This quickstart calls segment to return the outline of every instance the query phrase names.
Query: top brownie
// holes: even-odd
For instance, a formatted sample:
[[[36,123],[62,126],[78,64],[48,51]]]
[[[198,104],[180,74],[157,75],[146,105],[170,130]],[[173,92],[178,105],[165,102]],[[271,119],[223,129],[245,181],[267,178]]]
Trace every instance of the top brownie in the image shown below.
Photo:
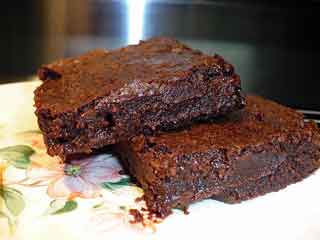
[[[244,101],[240,91],[240,81],[239,76],[235,74],[233,66],[217,55],[209,56],[191,48],[175,40],[167,38],[154,38],[147,41],[142,41],[138,44],[111,51],[103,50],[96,50],[75,58],[64,59],[41,67],[38,72],[38,76],[44,82],[35,90],[35,103],[39,126],[43,134],[50,155],[58,155],[64,158],[73,154],[88,153],[95,149],[121,141],[142,133],[146,134],[161,130],[165,131],[171,129],[183,127],[201,119],[223,115],[243,107]]]

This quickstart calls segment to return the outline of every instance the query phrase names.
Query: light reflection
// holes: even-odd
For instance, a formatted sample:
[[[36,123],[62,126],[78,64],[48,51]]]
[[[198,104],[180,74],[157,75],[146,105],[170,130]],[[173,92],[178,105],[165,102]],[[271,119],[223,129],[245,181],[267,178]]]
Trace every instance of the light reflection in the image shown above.
[[[128,44],[135,44],[139,42],[143,37],[144,14],[144,13],[146,1],[147,0],[127,0],[126,2],[128,10],[128,33],[127,40]]]

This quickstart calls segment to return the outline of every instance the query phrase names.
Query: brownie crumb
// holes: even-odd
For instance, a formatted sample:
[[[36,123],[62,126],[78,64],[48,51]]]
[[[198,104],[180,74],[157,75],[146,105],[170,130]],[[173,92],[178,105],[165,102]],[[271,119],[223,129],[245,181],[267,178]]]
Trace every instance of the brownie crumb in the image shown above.
[[[188,211],[188,207],[183,207],[182,209],[185,215],[187,215],[191,212]]]
[[[142,197],[137,197],[135,200],[136,203],[143,201],[144,201],[144,196],[140,196]],[[145,209],[144,207],[143,209]]]
[[[135,224],[140,223],[144,225],[145,225],[144,223],[144,219],[142,213],[136,209],[130,209],[129,212],[130,215],[133,216],[133,220],[130,221],[131,224]]]
[[[157,215],[145,208],[140,208],[142,209],[129,209],[129,215],[131,215],[133,219],[128,222],[131,224],[139,225],[142,227],[150,229],[154,232],[156,231],[156,224],[161,223],[163,219],[164,218],[159,218]]]

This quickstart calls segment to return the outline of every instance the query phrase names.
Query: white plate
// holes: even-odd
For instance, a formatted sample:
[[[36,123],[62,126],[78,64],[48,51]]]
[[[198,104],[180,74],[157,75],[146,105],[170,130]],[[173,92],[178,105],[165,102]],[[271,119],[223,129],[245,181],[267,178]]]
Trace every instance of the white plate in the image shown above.
[[[91,180],[98,185],[102,182],[118,182],[117,188],[109,190],[116,185],[108,184],[106,188],[96,188],[95,184],[88,186],[86,182],[80,184],[76,177],[79,170],[77,163],[67,169],[75,176],[67,176],[63,175],[65,171],[60,171],[55,159],[46,155],[44,146],[42,142],[41,133],[30,131],[38,128],[33,112],[33,90],[40,83],[35,81],[25,83],[0,85],[0,163],[3,169],[2,179],[5,184],[6,201],[0,200],[0,239],[21,239],[25,240],[46,239],[155,239],[207,239],[268,240],[272,239],[305,240],[320,240],[320,172],[318,171],[300,183],[294,184],[281,191],[263,196],[240,204],[230,205],[212,200],[206,200],[194,204],[189,208],[190,214],[186,215],[177,210],[160,224],[152,225],[145,227],[130,224],[129,208],[140,208],[142,203],[138,204],[133,200],[142,193],[140,188],[129,185],[124,178],[119,184],[119,180],[125,176],[112,175],[112,170],[119,168],[116,159],[108,155],[99,156],[90,161],[95,162],[88,167],[99,177],[87,176],[85,180]],[[29,148],[22,149],[16,147],[8,150],[11,162],[3,161],[9,157],[2,154],[4,147],[20,145],[22,144],[30,147],[36,152],[30,155]],[[66,206],[66,199],[75,190],[79,191],[81,195],[71,199]],[[1,211],[8,215],[11,220],[11,228],[5,216],[1,218]],[[51,214],[59,209],[66,212],[59,214]],[[21,154],[25,157],[21,163]],[[100,175],[101,171],[109,174]]]

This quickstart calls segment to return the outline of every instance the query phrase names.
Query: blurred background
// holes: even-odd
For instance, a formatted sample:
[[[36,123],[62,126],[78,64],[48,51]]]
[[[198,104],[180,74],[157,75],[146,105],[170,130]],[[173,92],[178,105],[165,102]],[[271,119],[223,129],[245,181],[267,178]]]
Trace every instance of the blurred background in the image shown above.
[[[204,0],[108,0],[78,0],[74,1],[60,0],[22,0],[2,2],[1,33],[0,83],[31,80],[40,65],[59,58],[81,54],[90,49],[101,48],[109,49],[136,43],[140,40],[155,36],[167,36],[174,37],[210,54],[218,53],[234,64],[241,77],[244,89],[249,92],[259,94],[296,108],[320,111],[320,99],[317,84],[320,80],[318,70],[320,63],[319,57],[320,1],[288,1],[240,0],[218,0],[214,1]]]

